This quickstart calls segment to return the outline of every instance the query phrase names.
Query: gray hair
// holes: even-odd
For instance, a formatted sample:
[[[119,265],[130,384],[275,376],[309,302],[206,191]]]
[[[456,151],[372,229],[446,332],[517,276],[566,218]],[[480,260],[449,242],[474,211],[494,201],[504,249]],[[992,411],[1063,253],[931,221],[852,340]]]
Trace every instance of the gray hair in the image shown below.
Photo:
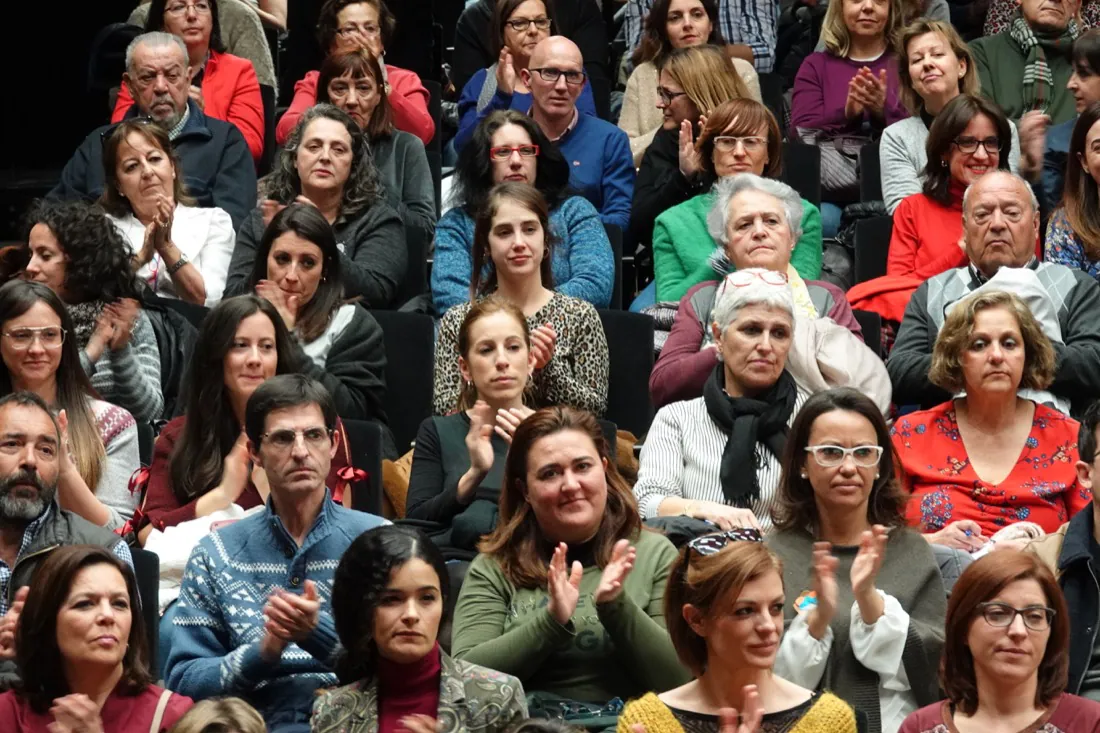
[[[178,36],[163,31],[150,31],[142,34],[134,38],[127,47],[125,54],[125,67],[128,71],[133,72],[133,56],[137,46],[144,45],[150,48],[156,48],[174,45],[180,50],[185,61],[185,65],[189,65],[189,55],[184,41]]]
[[[1040,209],[1039,202],[1035,193],[1031,186],[1022,176],[1007,170],[996,170],[988,173],[966,187],[962,200],[962,221],[965,226],[967,218],[968,202],[971,191],[977,184],[987,177],[992,176],[1003,176],[1011,178],[1020,184],[1028,193],[1033,213],[1038,213]]]
[[[773,272],[762,268],[750,268],[729,274],[718,286],[710,320],[724,333],[743,307],[758,305],[783,310],[790,314],[793,322],[795,317],[792,291],[789,284],[783,285],[774,285],[766,282],[758,275]],[[730,278],[743,278],[747,275],[754,275],[750,283],[743,285],[733,285]]]
[[[727,228],[729,220],[729,205],[734,196],[744,191],[756,191],[772,196],[780,201],[785,212],[793,243],[797,243],[802,234],[801,222],[803,215],[802,199],[791,187],[782,182],[748,173],[743,173],[721,178],[713,188],[715,199],[707,217],[708,232],[714,240],[724,246],[728,243]]]

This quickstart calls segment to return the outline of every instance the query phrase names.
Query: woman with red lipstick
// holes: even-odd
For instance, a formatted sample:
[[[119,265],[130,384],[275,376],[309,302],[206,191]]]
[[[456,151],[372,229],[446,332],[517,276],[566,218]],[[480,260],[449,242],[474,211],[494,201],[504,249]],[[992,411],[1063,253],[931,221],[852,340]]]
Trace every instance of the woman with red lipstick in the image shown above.
[[[412,528],[390,525],[369,530],[358,537],[345,552],[333,578],[332,615],[344,652],[335,669],[344,687],[323,693],[315,702],[310,726],[313,733],[446,733],[503,733],[528,716],[523,687],[515,677],[449,656],[438,644],[440,626],[447,622],[450,595],[449,574],[442,554],[425,535]]]
[[[932,543],[970,551],[979,550],[997,530],[1020,520],[1035,523],[1046,532],[1054,532],[1080,510],[1091,506],[1091,491],[1078,485],[1076,475],[1078,422],[1054,408],[1039,403],[1035,392],[1047,389],[1053,380],[1056,353],[1032,311],[1015,295],[1002,291],[978,291],[950,309],[935,344],[929,380],[959,397],[927,410],[910,413],[897,420],[891,433],[899,461],[899,475],[910,492],[906,520]]]
[[[1061,588],[1050,569],[1034,555],[1006,549],[986,556],[969,565],[954,585],[948,606],[943,657],[939,677],[946,699],[928,705],[907,716],[898,733],[969,733],[976,731],[1095,733],[1100,730],[1100,703],[1064,692],[1066,688],[1071,619]]]
[[[148,669],[147,637],[134,573],[109,550],[83,545],[56,548],[42,563],[28,592],[16,634],[16,661],[21,681],[17,688],[0,695],[0,729],[8,733],[165,733],[193,705],[190,699],[156,686]]]

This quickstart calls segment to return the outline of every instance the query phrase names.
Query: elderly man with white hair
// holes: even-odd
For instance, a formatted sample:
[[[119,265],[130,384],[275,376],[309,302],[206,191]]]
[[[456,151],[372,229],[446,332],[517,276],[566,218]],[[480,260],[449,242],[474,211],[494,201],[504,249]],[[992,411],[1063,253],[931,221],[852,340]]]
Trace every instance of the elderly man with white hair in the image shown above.
[[[1022,178],[1005,170],[984,175],[967,189],[963,201],[963,243],[969,261],[966,266],[944,272],[921,284],[910,299],[887,364],[896,403],[930,406],[944,402],[951,396],[928,380],[934,344],[950,307],[978,289],[1004,290],[1015,293],[1027,303],[1055,347],[1056,373],[1048,394],[1023,395],[1065,411],[1082,412],[1100,393],[1100,285],[1087,273],[1058,264],[1042,262],[1035,257],[1035,244],[1039,229],[1039,206],[1034,194]]]
[[[188,96],[194,70],[190,65],[186,46],[180,38],[164,32],[149,32],[136,37],[126,50],[126,71],[122,78],[135,102],[123,119],[143,118],[167,131],[180,165],[188,193],[200,207],[218,207],[228,212],[236,229],[256,205],[256,175],[252,157],[244,137],[234,125],[208,116]],[[55,199],[95,201],[104,192],[103,140],[115,126],[107,125],[92,131],[81,144],[63,170],[59,182],[48,196]]]

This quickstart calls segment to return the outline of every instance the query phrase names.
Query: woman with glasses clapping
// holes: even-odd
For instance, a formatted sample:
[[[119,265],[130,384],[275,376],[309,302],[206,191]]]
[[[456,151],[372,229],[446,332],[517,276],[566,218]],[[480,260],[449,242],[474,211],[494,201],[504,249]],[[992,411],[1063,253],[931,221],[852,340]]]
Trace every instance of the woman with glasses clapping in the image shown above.
[[[938,564],[928,544],[904,525],[905,495],[896,481],[887,425],[877,405],[856,389],[839,388],[817,393],[804,403],[787,437],[775,516],[775,531],[767,539],[768,547],[782,559],[784,584],[787,596],[783,614],[788,623],[775,664],[775,674],[808,689],[828,689],[867,717],[869,732],[894,733],[909,713],[939,698],[935,676],[943,641],[946,595]]]

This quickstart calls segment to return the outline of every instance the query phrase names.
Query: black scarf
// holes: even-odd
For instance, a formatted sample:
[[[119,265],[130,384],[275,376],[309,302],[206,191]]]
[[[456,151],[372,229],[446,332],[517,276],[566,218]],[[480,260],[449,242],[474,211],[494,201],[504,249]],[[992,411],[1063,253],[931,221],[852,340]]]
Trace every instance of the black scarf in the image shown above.
[[[719,363],[704,385],[703,396],[710,418],[729,436],[722,456],[720,475],[723,492],[731,505],[748,508],[759,496],[760,490],[755,461],[755,446],[759,442],[781,460],[788,432],[788,421],[794,409],[797,393],[795,382],[785,369],[777,381],[770,389],[754,398],[733,398],[724,392],[725,369],[723,364]],[[745,466],[751,466],[754,470],[745,470]]]

